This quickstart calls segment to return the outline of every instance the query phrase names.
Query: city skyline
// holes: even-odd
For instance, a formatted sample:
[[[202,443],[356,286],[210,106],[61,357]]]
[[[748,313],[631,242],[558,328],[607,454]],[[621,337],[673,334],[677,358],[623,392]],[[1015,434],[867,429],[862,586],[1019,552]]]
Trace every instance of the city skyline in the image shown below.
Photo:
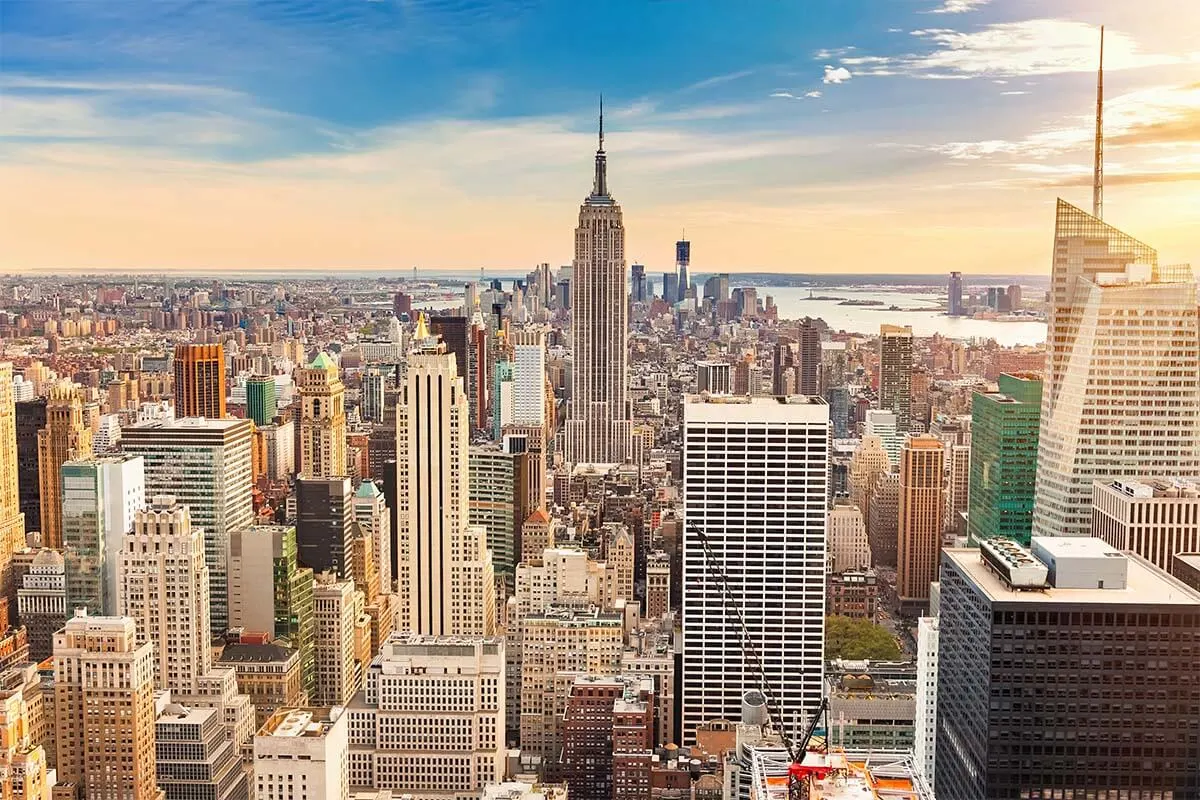
[[[859,3],[835,14],[781,7],[745,11],[629,6],[604,15],[571,6],[538,12],[489,4],[396,3],[384,0],[334,10],[294,3],[99,8],[96,4],[6,3],[0,85],[7,106],[0,144],[0,176],[22,190],[0,203],[10,242],[0,270],[320,268],[447,269],[488,261],[512,266],[570,260],[564,209],[580,200],[596,95],[609,95],[609,148],[630,215],[628,261],[667,266],[681,228],[695,244],[694,270],[704,271],[1043,273],[1047,246],[1041,223],[1056,194],[1082,205],[1088,193],[1098,23],[1107,23],[1108,215],[1142,238],[1158,243],[1168,261],[1193,261],[1200,237],[1186,221],[1187,191],[1197,178],[1200,49],[1186,22],[1200,13],[1180,0],[1059,8],[1055,17],[1025,1]],[[587,30],[590,58],[579,60],[562,33]]]

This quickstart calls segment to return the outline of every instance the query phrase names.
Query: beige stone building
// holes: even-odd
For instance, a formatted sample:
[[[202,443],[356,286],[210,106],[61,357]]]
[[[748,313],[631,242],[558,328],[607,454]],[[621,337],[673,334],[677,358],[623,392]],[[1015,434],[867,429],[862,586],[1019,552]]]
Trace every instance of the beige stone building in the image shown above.
[[[904,443],[901,452],[897,545],[897,592],[901,603],[922,604],[928,600],[931,582],[937,579],[938,562],[945,509],[944,486],[945,450],[941,441],[930,434],[909,435]]]
[[[306,367],[299,370],[297,379],[300,403],[300,478],[332,478],[347,476],[346,441],[346,420],[344,404],[344,385],[340,379],[337,364],[323,351]]]

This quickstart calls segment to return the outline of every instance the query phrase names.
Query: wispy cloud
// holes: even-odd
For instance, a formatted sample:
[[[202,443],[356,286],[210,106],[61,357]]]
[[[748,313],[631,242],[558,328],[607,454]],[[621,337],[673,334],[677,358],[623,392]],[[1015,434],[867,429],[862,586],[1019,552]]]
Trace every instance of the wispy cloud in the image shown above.
[[[988,4],[991,0],[944,0],[942,5],[924,12],[934,14],[959,14],[971,12],[978,8]]]

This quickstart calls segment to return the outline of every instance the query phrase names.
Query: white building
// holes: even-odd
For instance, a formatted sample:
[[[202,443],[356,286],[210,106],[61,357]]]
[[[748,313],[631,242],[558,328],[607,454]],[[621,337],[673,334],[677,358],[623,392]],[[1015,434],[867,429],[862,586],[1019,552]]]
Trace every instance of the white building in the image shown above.
[[[509,338],[514,351],[512,388],[513,396],[511,423],[519,425],[542,426],[546,424],[546,357],[545,332],[542,328],[529,327],[511,330]]]
[[[864,515],[857,506],[846,501],[836,503],[828,513],[829,553],[830,571],[837,574],[852,570],[868,569],[872,566],[871,553]]]
[[[372,480],[364,480],[356,490],[352,503],[354,520],[370,536],[375,546],[375,562],[379,575],[381,590],[385,593],[391,593],[395,590],[391,567],[392,561],[391,551],[392,539],[390,512],[383,494]]]
[[[392,634],[373,661],[364,688],[347,709],[350,741],[350,778],[351,786],[401,790],[417,800],[478,797],[482,787],[504,778],[505,645],[503,638],[432,636]]]
[[[904,433],[898,429],[898,416],[894,411],[879,409],[870,409],[865,412],[864,436],[876,436],[880,439],[893,467],[899,466],[900,454],[904,439]]]
[[[336,581],[327,574],[318,577],[313,589],[315,686],[311,700],[318,705],[341,706],[347,704],[362,685],[362,666],[356,644],[356,627],[362,624],[361,619],[365,619],[363,593],[356,589],[353,580]]]
[[[253,749],[254,797],[280,800],[349,800],[348,723],[341,708],[288,708],[278,710],[263,726],[254,738]]]
[[[228,627],[227,592],[227,559],[229,532],[250,527],[253,519],[251,468],[251,434],[253,422],[247,419],[218,419],[187,418],[178,420],[141,423],[123,430],[122,445],[126,452],[142,456],[145,462],[145,483],[147,496],[170,495],[189,508],[192,523],[205,531],[206,562],[210,580],[211,630],[222,636]]]
[[[469,526],[469,432],[468,401],[453,354],[428,333],[423,316],[418,321],[415,351],[409,355],[407,374],[397,402],[397,529],[393,542],[397,563],[396,579],[401,608],[397,628],[430,635],[489,635],[495,631],[496,605],[493,567],[484,527]]]
[[[564,431],[566,461],[570,463],[623,463],[629,453],[632,425],[627,416],[627,360],[628,314],[625,239],[621,208],[608,192],[601,112],[599,146],[596,153],[593,189],[581,206],[575,236],[573,275],[571,281],[572,388],[569,418]]]
[[[1093,483],[1131,476],[1200,477],[1200,329],[1197,322],[1197,286],[1189,267],[1161,267],[1155,250],[1063,201],[1058,200],[1046,362],[1044,378],[1032,536],[1090,535]]]
[[[139,456],[120,455],[65,462],[61,467],[63,547],[67,579],[67,605],[69,612],[84,606],[97,615],[113,615],[117,612],[118,569],[117,564],[126,533],[132,526],[136,511],[145,505],[144,460]]]
[[[739,718],[744,692],[761,686],[745,655],[745,635],[711,570],[722,570],[740,594],[739,602],[750,640],[764,661],[768,685],[776,689],[781,707],[794,710],[797,719],[815,710],[822,697],[827,505],[830,428],[828,405],[818,397],[689,397],[685,400],[683,470],[685,496],[683,602],[683,743],[693,743],[696,725],[710,720]],[[717,564],[706,564],[704,537],[712,549]]]
[[[935,784],[937,722],[938,623],[938,617],[920,617],[918,625],[917,650],[917,680],[914,745],[914,754],[917,765],[931,787]]]
[[[1185,480],[1152,479],[1142,481],[1132,480],[1103,482],[1095,481],[1093,489],[1091,536],[1102,539],[1118,550],[1135,552],[1169,573],[1173,568],[1172,561],[1175,554],[1200,552],[1200,480]]]

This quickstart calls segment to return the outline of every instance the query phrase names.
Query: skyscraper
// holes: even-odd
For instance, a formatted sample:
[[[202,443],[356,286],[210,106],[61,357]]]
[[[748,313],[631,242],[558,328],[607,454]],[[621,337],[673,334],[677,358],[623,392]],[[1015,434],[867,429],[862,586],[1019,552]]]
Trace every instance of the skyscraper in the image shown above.
[[[519,558],[520,546],[517,534],[520,526],[530,512],[521,483],[522,474],[528,467],[528,454],[506,452],[502,447],[493,444],[471,447],[469,453],[469,488],[468,517],[470,525],[484,527],[495,571],[506,576],[511,585],[515,565]]]
[[[689,270],[690,260],[690,241],[681,238],[675,245],[677,277],[678,276],[677,296],[674,300],[683,301],[687,296],[690,286]]]
[[[39,432],[47,425],[47,399],[43,397],[15,403],[16,415],[16,447],[20,508],[25,515],[25,531],[41,531],[41,515],[39,457]]]
[[[683,461],[685,508],[683,592],[683,742],[693,742],[697,724],[711,720],[739,718],[744,692],[761,685],[745,656],[745,637],[734,611],[726,606],[722,583],[714,578],[711,569],[722,569],[728,576],[753,646],[764,659],[766,682],[782,707],[797,715],[814,710],[822,697],[826,551],[826,509],[829,466],[829,409],[820,398],[706,398],[689,395],[684,404]],[[702,537],[706,538],[718,563],[709,567]]]
[[[375,562],[379,575],[380,591],[387,593],[394,593],[394,581],[392,569],[392,542],[391,513],[384,496],[374,481],[367,480],[362,482],[355,492],[352,503],[354,521],[371,537],[375,547]]]
[[[798,329],[796,356],[797,394],[815,396],[820,394],[820,380],[822,360],[822,350],[820,332],[807,318],[801,324]]]
[[[948,290],[948,316],[961,316],[964,312],[962,301],[962,277],[961,272],[955,271],[950,272]]]
[[[484,529],[468,525],[469,473],[469,425],[467,399],[454,356],[427,331],[423,317],[418,322],[414,352],[409,355],[406,378],[397,403],[397,525],[394,542],[397,566],[396,580],[401,607],[398,629],[430,635],[492,635],[496,618],[494,575]]]
[[[301,447],[299,476],[306,478],[332,478],[347,476],[346,441],[346,421],[344,403],[344,386],[338,374],[338,367],[328,355],[322,352],[299,374],[300,414],[300,435]]]
[[[645,266],[641,264],[633,264],[631,267],[631,290],[630,297],[632,302],[637,303],[646,303],[650,298],[647,289]]]
[[[13,394],[12,365],[8,362],[0,362],[0,595],[15,597],[11,569],[12,553],[24,547],[25,521],[20,506],[16,428],[16,412]]]
[[[593,190],[581,206],[575,236],[575,255],[573,265],[574,298],[572,302],[573,380],[570,415],[565,428],[566,460],[571,463],[623,463],[629,454],[632,427],[627,406],[626,386],[628,310],[626,299],[625,238],[621,208],[608,192],[603,134],[603,115],[601,106],[599,147],[596,153]]]
[[[509,342],[513,350],[513,424],[525,426],[546,426],[546,355],[545,332],[542,328],[527,327],[510,330]]]
[[[363,667],[358,646],[363,645],[369,648],[369,629],[364,612],[364,597],[351,580],[336,580],[329,574],[318,576],[313,593],[314,621],[315,687],[311,696],[314,704],[332,706],[345,706],[362,685]],[[359,631],[366,637],[365,642],[359,639]]]
[[[83,606],[97,615],[118,613],[119,557],[124,547],[125,534],[132,528],[136,513],[145,505],[144,459],[130,454],[117,456],[65,462],[61,468],[63,486],[62,507],[63,548],[66,576],[66,600],[68,612]]]
[[[190,509],[192,523],[205,531],[206,560],[211,584],[210,600],[212,631],[222,636],[228,627],[227,570],[228,539],[231,531],[250,527],[253,517],[251,486],[251,421],[239,419],[212,420],[189,418],[169,421],[145,422],[123,429],[122,449],[144,458],[146,496],[171,495]]]
[[[53,634],[62,628],[68,618],[66,598],[65,566],[63,556],[57,551],[44,547],[34,558],[29,570],[22,578],[22,585],[17,589],[19,620],[27,629],[31,660],[39,663],[53,654]]]
[[[1057,212],[1048,342],[1038,453],[1032,535],[1090,535],[1092,481],[1134,476],[1200,477],[1200,329],[1197,322],[1197,291],[1190,267],[1160,267],[1155,250],[1059,199]]]
[[[62,489],[60,468],[68,459],[86,459],[92,456],[92,431],[84,424],[82,397],[78,387],[68,381],[60,381],[50,389],[46,411],[46,426],[38,434],[39,483],[43,545],[56,548],[62,548]]]
[[[971,456],[968,519],[968,530],[971,541],[978,542],[996,536],[1005,536],[1028,546],[1030,537],[1034,500],[1042,393],[1042,382],[1039,375],[1025,373],[1016,375],[1004,374],[998,376],[998,393],[977,393],[973,396],[971,420]]]
[[[879,350],[879,408],[894,412],[897,417],[897,430],[902,434],[909,430],[911,412],[913,359],[912,354],[913,338],[911,326],[899,326],[884,324],[881,328]]]
[[[175,395],[176,417],[199,417],[218,419],[226,416],[226,370],[223,344],[176,344],[174,359]]]
[[[57,770],[60,783],[76,783],[84,800],[121,797],[133,800],[160,800],[164,797],[156,782],[153,646],[148,642],[137,644],[135,621],[125,617],[91,617],[77,613],[54,637],[54,724],[57,746]]]
[[[938,562],[945,511],[944,485],[945,449],[940,439],[927,434],[909,435],[902,448],[899,475],[899,505],[897,551],[897,591],[901,604],[923,604],[929,599],[929,584],[937,579]]]
[[[354,520],[352,483],[348,477],[332,478],[298,478],[296,482],[297,515],[296,536],[300,563],[312,569],[315,574],[330,571],[344,578],[349,577],[352,530]]]
[[[265,632],[277,639],[284,639],[299,653],[301,677],[306,695],[315,689],[314,646],[313,571],[298,564],[295,528],[287,526],[254,526],[231,534],[229,567],[230,627],[242,627],[248,632]]]
[[[226,737],[219,710],[204,708],[193,709],[173,702],[166,707],[156,721],[155,742],[157,761],[157,781],[166,794],[166,800],[192,800],[199,797],[208,800],[246,800],[248,796],[247,777],[241,766],[241,758],[234,744]]]
[[[276,387],[274,377],[269,376],[251,376],[246,383],[246,392],[247,414],[259,427],[270,425],[278,412],[277,408]]]
[[[1190,732],[1200,714],[1200,685],[1180,678],[1195,672],[1195,643],[1200,637],[1200,595],[1136,556],[1121,554],[1097,538],[1034,537],[1032,553],[1007,539],[984,542],[980,549],[949,549],[942,552],[938,633],[936,775],[937,796],[962,800],[1031,797],[1187,797],[1196,793],[1200,743]]]
[[[363,420],[379,423],[383,421],[385,398],[385,376],[377,370],[369,370],[362,375],[361,392],[360,415]]]

